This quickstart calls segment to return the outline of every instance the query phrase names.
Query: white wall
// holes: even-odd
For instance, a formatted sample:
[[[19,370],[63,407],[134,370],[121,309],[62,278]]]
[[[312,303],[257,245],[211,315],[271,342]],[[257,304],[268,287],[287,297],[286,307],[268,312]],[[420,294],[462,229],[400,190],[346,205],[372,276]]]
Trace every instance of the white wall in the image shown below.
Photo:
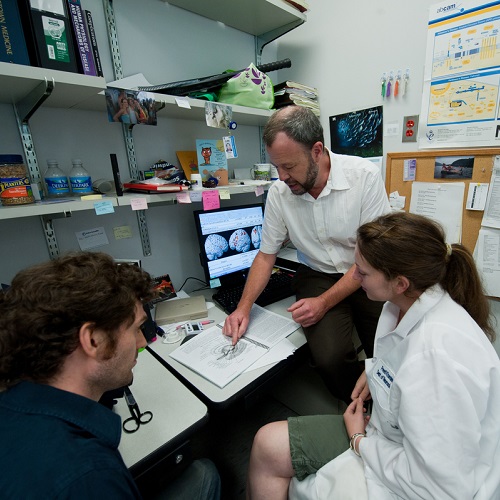
[[[325,140],[329,145],[329,116],[380,105],[384,107],[384,122],[398,122],[402,130],[403,116],[420,113],[428,15],[428,7],[436,2],[429,0],[363,0],[347,1],[311,0],[306,23],[276,41],[278,58],[291,57],[292,68],[278,72],[280,80],[291,79],[317,87],[319,91],[322,124],[325,130]],[[383,72],[410,68],[410,79],[407,94],[403,97],[381,99],[380,80]],[[384,156],[388,152],[417,150],[417,143],[401,143],[401,135],[397,137],[384,137]]]
[[[278,58],[290,57],[292,65],[291,69],[278,71],[279,81],[288,79],[304,83],[318,88],[321,108],[321,120],[325,133],[325,142],[330,145],[329,116],[375,106],[383,105],[384,123],[398,123],[402,132],[404,116],[420,114],[429,7],[437,2],[433,0],[363,0],[347,1],[311,0],[306,23],[274,42]],[[380,80],[383,73],[410,68],[410,80],[407,94],[403,97],[381,99]],[[418,151],[417,143],[403,143],[399,137],[384,137],[384,157],[388,152]],[[500,301],[490,301],[493,313],[497,321],[497,334],[496,349],[500,354]]]

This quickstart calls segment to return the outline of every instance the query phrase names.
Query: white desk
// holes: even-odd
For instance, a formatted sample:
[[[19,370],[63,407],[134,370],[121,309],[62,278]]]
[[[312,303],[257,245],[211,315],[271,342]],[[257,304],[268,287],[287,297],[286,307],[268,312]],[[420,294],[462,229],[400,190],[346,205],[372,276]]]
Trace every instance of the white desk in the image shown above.
[[[175,373],[185,383],[209,405],[219,409],[227,406],[236,400],[252,391],[255,387],[264,382],[271,376],[277,365],[284,365],[291,362],[289,358],[281,362],[245,372],[223,388],[217,386],[170,357],[169,354],[180,345],[180,341],[173,344],[165,344],[160,338],[155,342],[149,345],[148,349],[158,356],[165,365]],[[291,314],[285,310],[296,300],[293,296],[268,306],[269,311],[291,318]],[[298,348],[306,344],[306,339],[301,327],[287,338]],[[218,323],[224,320],[227,315],[216,306],[208,310],[208,317]],[[207,301],[211,301],[212,290],[202,292]]]
[[[160,461],[171,452],[187,441],[192,434],[205,423],[208,417],[206,406],[145,349],[138,356],[138,362],[134,369],[134,381],[130,388],[139,407],[142,412],[149,410],[153,413],[153,418],[149,423],[140,426],[137,432],[130,434],[123,432],[119,448],[125,463],[136,479],[143,472]],[[122,421],[131,416],[124,398],[119,398],[114,408],[115,412],[121,416]],[[181,457],[176,457],[179,462]]]

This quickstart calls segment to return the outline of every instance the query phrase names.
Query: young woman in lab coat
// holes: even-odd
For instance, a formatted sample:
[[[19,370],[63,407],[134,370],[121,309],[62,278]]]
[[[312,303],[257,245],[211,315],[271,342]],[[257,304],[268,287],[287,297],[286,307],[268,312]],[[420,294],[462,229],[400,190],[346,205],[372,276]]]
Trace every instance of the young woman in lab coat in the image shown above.
[[[441,227],[423,216],[398,212],[382,216],[359,228],[355,257],[357,278],[370,299],[386,302],[378,324],[373,357],[365,361],[365,371],[354,388],[351,403],[342,417],[335,415],[292,417],[288,421],[271,423],[259,430],[254,440],[249,465],[247,499],[329,499],[462,499],[491,500],[500,498],[500,360],[491,343],[494,337],[489,308],[475,264],[469,251],[459,244],[447,245]],[[370,397],[373,401],[372,415],[367,417],[363,405]]]

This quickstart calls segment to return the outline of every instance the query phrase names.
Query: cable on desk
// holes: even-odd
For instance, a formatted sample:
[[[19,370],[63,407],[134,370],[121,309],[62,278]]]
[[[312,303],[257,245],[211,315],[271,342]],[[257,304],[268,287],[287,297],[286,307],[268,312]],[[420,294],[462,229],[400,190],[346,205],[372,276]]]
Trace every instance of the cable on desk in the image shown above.
[[[203,280],[200,279],[195,277],[188,277],[177,291],[178,291],[182,290],[187,281],[191,279],[196,280],[203,284],[205,286],[203,287],[193,291],[197,291],[202,290],[208,288],[208,283]]]

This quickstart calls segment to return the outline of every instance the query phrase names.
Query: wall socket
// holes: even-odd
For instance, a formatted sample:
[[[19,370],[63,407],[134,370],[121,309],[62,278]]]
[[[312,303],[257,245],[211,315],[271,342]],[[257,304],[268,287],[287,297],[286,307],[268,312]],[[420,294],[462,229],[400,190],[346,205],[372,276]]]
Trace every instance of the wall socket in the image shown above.
[[[403,120],[402,142],[417,142],[419,115],[412,115],[408,116],[405,116]]]

